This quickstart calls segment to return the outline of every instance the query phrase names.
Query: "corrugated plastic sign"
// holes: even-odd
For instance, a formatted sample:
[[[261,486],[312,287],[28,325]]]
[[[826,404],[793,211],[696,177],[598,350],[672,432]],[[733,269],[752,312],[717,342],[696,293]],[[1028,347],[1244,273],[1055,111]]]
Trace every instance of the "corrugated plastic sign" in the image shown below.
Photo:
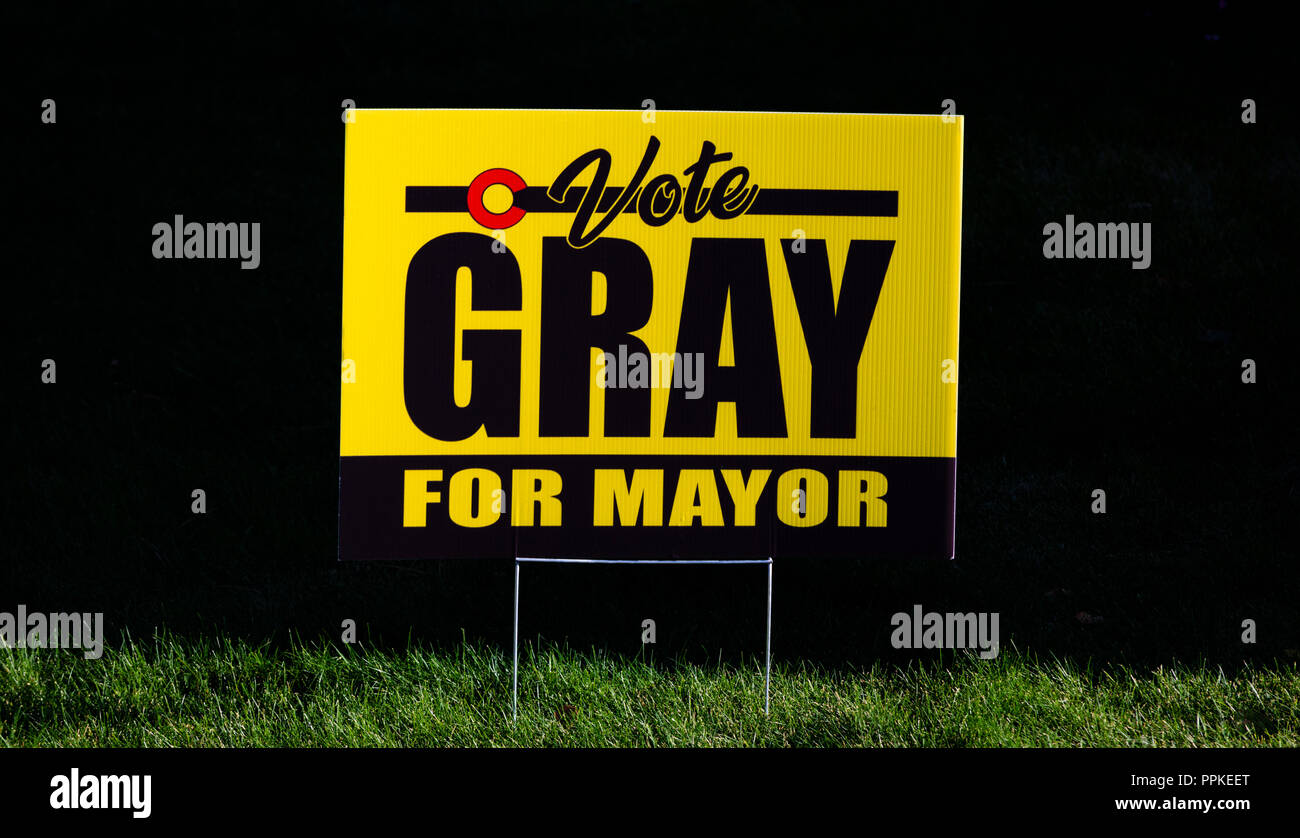
[[[949,556],[953,555],[963,123],[961,116],[594,111],[356,110],[346,133],[340,469],[340,558],[347,559],[478,557],[732,558],[779,556]]]

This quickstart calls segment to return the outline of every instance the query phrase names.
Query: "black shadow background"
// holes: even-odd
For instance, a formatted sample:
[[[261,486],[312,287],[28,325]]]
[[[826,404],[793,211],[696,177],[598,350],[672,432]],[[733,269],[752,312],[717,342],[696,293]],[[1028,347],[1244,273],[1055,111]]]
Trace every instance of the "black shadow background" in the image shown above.
[[[344,617],[357,620],[369,645],[510,643],[511,565],[472,561],[341,565],[335,562],[344,98],[364,107],[638,108],[649,97],[662,109],[937,113],[950,97],[966,121],[957,561],[919,565],[858,560],[777,565],[774,654],[832,665],[912,659],[888,646],[890,614],[911,609],[1000,611],[1004,647],[1144,666],[1179,661],[1294,661],[1299,646],[1295,537],[1300,466],[1294,441],[1297,161],[1288,29],[1246,4],[1076,4],[1044,18],[986,4],[862,6],[856,14],[782,3],[707,6],[626,2],[546,8],[224,4],[199,11],[99,9],[18,14],[6,27],[11,69],[4,331],[4,462],[0,610],[105,611],[111,637],[216,634],[262,640],[337,638]],[[638,654],[642,618],[657,619],[656,658],[710,659],[762,655],[762,570],[526,568],[523,637]],[[262,222],[262,266],[152,260],[150,226],[179,212],[192,219]],[[1090,221],[1151,221],[1153,266],[1042,259],[1042,226],[1068,214]],[[1108,514],[1089,513],[1092,489],[1108,491]],[[39,383],[42,359],[57,360],[58,384]],[[1258,125],[1241,123],[1241,99],[1258,101]],[[1242,358],[1258,362],[1259,383],[1240,383]],[[43,98],[57,100],[57,125],[39,122]],[[207,491],[208,514],[190,514],[192,489]],[[1245,618],[1259,624],[1258,645],[1239,642]]]

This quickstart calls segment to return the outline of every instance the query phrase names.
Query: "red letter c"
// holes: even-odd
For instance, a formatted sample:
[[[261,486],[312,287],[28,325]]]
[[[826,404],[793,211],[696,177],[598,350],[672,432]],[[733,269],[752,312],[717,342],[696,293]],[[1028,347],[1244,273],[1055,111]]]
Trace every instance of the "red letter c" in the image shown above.
[[[527,187],[524,180],[515,172],[502,168],[485,170],[473,180],[468,189],[467,201],[469,214],[478,223],[487,229],[506,229],[518,223],[527,212],[522,207],[514,206],[502,213],[493,213],[487,210],[483,203],[483,195],[488,187],[499,184],[507,186],[514,194]]]

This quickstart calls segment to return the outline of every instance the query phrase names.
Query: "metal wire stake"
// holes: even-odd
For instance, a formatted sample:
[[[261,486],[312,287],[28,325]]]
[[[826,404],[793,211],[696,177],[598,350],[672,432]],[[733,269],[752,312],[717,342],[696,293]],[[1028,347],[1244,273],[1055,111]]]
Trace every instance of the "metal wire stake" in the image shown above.
[[[519,609],[520,563],[516,559],[515,568],[513,647],[512,690],[512,721],[517,721],[518,687],[518,643]]]
[[[768,562],[767,620],[766,627],[766,663],[765,686],[765,715],[770,715],[770,687],[771,665],[771,637],[772,615],[773,569],[773,563],[770,556]]]
[[[513,620],[512,713],[512,721],[517,721],[518,709],[518,672],[519,650],[518,639],[519,625],[520,567],[524,563],[613,564],[656,565],[734,565],[767,564],[767,602],[765,652],[765,682],[764,709],[765,715],[770,715],[771,647],[773,576],[773,559],[702,560],[682,559],[674,560],[543,558],[516,556],[515,561],[515,574]]]

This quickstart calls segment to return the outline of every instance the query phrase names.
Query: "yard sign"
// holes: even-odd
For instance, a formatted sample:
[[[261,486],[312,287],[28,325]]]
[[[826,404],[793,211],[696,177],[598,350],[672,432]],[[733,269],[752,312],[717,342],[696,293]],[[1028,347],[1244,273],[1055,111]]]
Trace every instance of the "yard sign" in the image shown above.
[[[340,466],[340,558],[349,559],[476,557],[731,558],[781,556],[953,556],[963,121],[961,117],[852,114],[465,110],[356,110],[346,129]]]

